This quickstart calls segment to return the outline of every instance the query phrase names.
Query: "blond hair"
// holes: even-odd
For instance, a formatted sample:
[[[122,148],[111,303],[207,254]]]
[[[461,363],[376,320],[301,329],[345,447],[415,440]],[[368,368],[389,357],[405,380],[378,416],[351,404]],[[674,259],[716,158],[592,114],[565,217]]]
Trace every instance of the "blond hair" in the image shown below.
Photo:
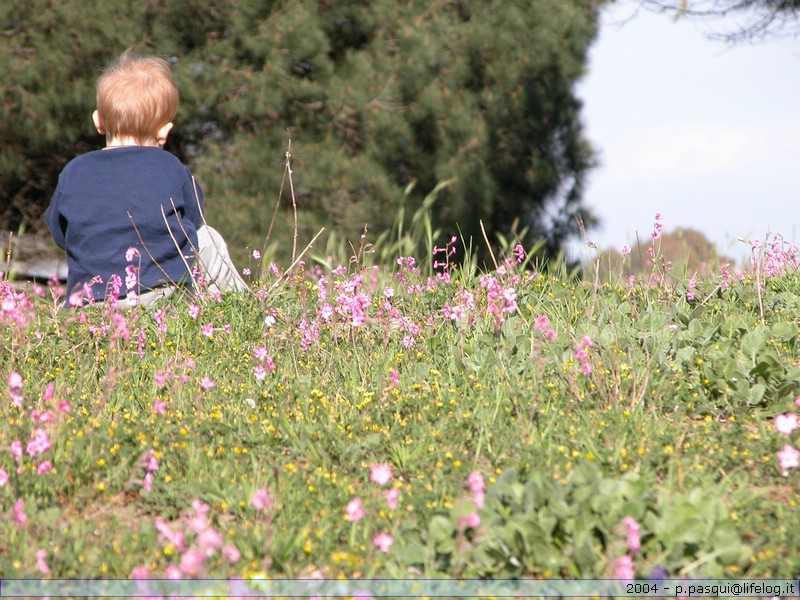
[[[129,48],[119,58],[106,68],[97,81],[97,110],[108,138],[133,137],[140,145],[153,139],[159,129],[174,119],[179,103],[179,94],[172,77],[171,71],[168,63],[160,58],[149,56],[145,57],[137,55]]]

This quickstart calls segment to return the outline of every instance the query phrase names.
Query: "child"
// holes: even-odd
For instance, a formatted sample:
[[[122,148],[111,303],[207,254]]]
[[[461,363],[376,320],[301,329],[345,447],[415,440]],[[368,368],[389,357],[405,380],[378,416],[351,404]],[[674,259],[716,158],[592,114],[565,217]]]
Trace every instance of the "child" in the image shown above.
[[[151,303],[174,292],[176,285],[190,281],[192,270],[204,279],[212,292],[247,289],[233,266],[224,241],[218,233],[202,222],[203,194],[187,168],[176,157],[162,149],[172,128],[179,101],[179,95],[168,64],[159,58],[138,56],[129,49],[105,70],[97,82],[97,107],[92,116],[97,131],[106,136],[106,147],[75,158],[62,171],[45,219],[57,245],[67,251],[67,305],[81,305],[85,299],[91,303],[113,297],[120,307]]]

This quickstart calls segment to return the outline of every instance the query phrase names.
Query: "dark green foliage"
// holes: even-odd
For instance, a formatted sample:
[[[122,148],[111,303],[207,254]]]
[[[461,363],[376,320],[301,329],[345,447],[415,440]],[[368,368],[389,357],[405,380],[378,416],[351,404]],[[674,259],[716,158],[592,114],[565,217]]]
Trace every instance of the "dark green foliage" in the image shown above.
[[[171,59],[183,101],[168,148],[189,163],[207,193],[209,220],[221,228],[234,248],[261,245],[283,186],[274,240],[281,241],[291,223],[291,194],[284,177],[285,157],[291,139],[292,176],[303,241],[323,226],[348,239],[356,239],[366,224],[375,236],[391,225],[407,184],[417,182],[406,201],[409,215],[439,182],[452,180],[434,206],[433,223],[445,234],[461,232],[467,237],[479,238],[479,219],[491,234],[522,235],[527,245],[546,238],[545,253],[553,256],[578,229],[577,216],[589,227],[596,221],[580,204],[584,180],[593,163],[593,152],[584,138],[574,84],[584,71],[587,49],[595,37],[600,0],[456,0],[438,3],[389,0],[348,2],[329,0],[266,1],[196,0],[138,3],[61,0],[39,0],[0,7],[0,56],[11,76],[4,78],[0,154],[0,226],[37,225],[63,163],[77,154],[102,144],[91,128],[95,76],[127,45]]]

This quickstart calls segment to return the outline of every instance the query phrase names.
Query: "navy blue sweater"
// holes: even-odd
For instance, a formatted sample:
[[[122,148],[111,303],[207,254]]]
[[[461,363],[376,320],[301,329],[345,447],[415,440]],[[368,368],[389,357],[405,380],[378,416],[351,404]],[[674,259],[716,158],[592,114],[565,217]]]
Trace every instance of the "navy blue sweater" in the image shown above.
[[[173,155],[157,147],[127,146],[94,151],[75,158],[61,172],[56,190],[44,217],[57,245],[66,250],[68,266],[67,294],[75,293],[96,276],[102,278],[103,284],[93,285],[92,292],[95,300],[104,300],[110,275],[117,274],[122,280],[121,298],[126,295],[125,269],[128,264],[140,266],[139,279],[141,291],[188,280],[187,269],[181,254],[186,257],[189,265],[193,264],[192,245],[197,246],[197,230],[202,224],[203,193],[199,186],[194,183],[190,171]],[[141,258],[129,264],[125,253],[130,247],[138,248]],[[170,235],[170,230],[178,244],[180,251]]]

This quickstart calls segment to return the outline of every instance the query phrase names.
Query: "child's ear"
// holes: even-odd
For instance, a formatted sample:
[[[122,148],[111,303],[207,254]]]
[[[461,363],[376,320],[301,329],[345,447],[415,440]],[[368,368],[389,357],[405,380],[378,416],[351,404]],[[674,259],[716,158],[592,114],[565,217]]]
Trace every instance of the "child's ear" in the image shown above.
[[[104,127],[100,116],[97,110],[95,110],[92,115],[92,119],[98,133],[104,136],[106,132]]]
[[[165,144],[168,136],[173,127],[173,123],[169,122],[160,128],[157,133],[157,140],[159,147],[163,147]]]

